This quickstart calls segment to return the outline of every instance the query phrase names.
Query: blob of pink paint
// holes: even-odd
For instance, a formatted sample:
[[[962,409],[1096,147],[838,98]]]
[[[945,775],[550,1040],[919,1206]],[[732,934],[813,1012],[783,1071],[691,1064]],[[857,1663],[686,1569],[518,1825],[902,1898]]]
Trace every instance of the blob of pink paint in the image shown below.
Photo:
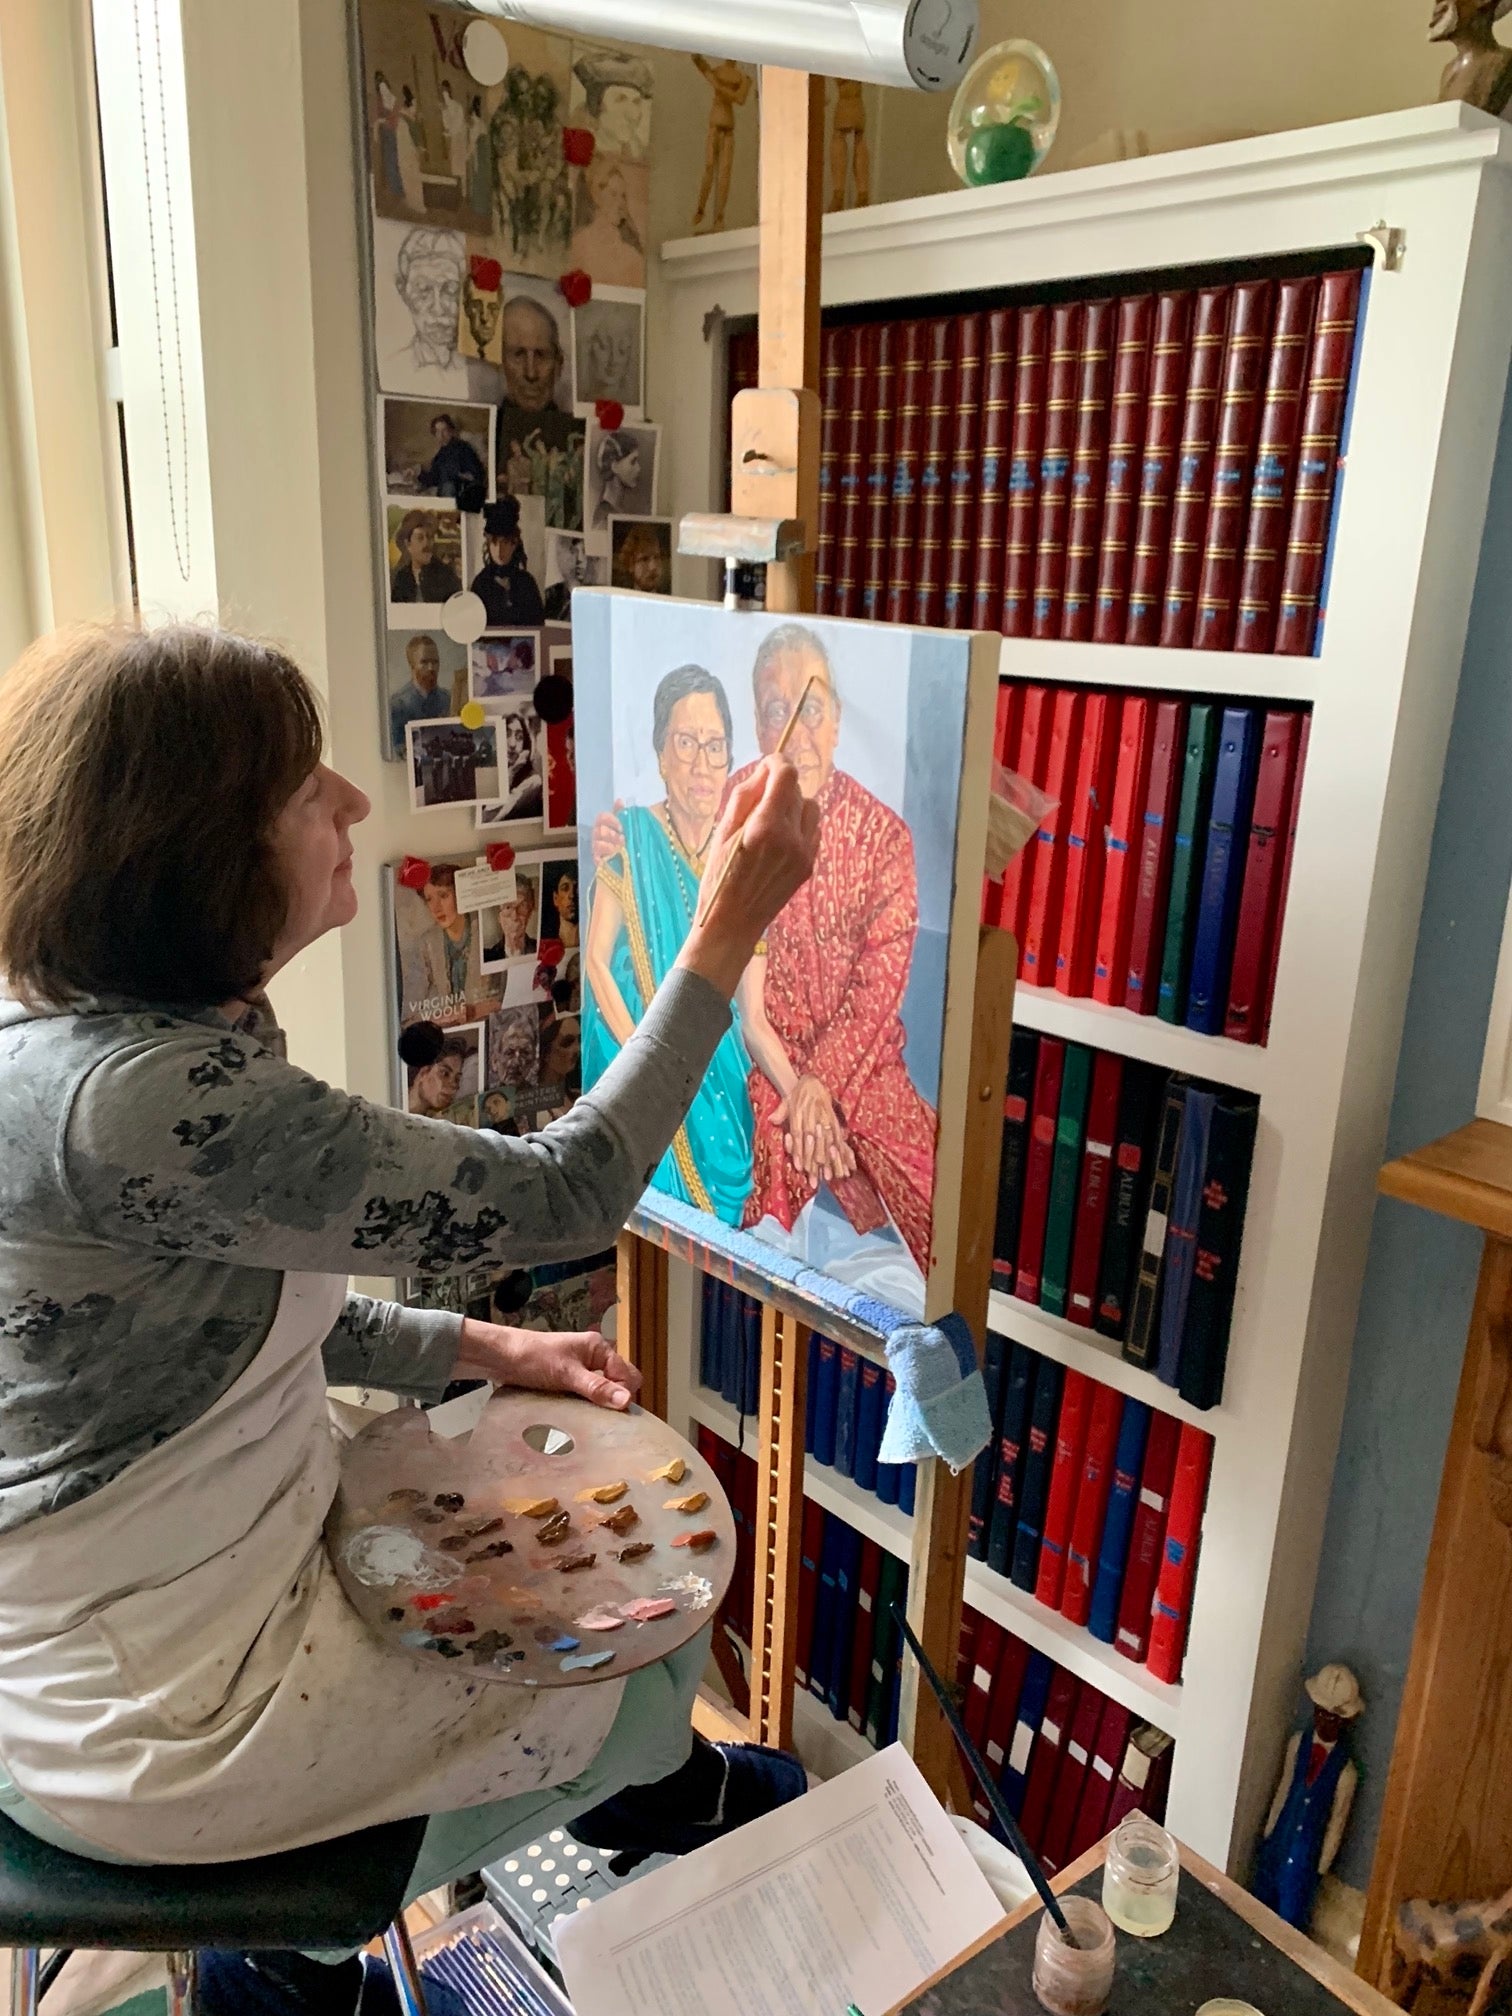
[[[623,1617],[613,1611],[603,1608],[599,1608],[588,1613],[576,1620],[577,1628],[587,1631],[598,1632],[607,1632],[622,1628],[625,1621]]]
[[[622,1616],[638,1623],[645,1623],[674,1613],[678,1607],[672,1599],[646,1597],[621,1606]]]

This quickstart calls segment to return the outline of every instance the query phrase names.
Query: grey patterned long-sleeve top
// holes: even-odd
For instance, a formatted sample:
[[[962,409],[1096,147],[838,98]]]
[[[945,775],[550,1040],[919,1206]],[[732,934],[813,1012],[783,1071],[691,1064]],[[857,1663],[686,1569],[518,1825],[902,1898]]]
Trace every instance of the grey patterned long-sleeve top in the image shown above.
[[[87,1496],[208,1409],[249,1364],[272,1327],[284,1273],[429,1273],[580,1257],[610,1244],[668,1146],[729,1022],[729,1008],[701,977],[675,971],[611,1069],[565,1118],[519,1140],[410,1116],[334,1090],[285,1061],[272,1019],[254,1014],[234,1027],[214,1010],[195,1017],[107,1001],[80,1012],[40,1012],[0,999],[0,1531]],[[374,1385],[427,1400],[440,1397],[460,1345],[460,1318],[351,1296],[323,1351],[331,1382]]]

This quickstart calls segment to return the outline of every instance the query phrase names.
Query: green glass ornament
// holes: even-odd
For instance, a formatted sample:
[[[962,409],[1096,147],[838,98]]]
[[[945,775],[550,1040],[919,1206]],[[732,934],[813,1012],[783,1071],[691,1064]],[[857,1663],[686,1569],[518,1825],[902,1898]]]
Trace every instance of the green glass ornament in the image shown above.
[[[969,186],[977,187],[1024,179],[1036,167],[1038,157],[1032,133],[1023,124],[995,124],[984,125],[971,133],[964,148],[964,179]]]

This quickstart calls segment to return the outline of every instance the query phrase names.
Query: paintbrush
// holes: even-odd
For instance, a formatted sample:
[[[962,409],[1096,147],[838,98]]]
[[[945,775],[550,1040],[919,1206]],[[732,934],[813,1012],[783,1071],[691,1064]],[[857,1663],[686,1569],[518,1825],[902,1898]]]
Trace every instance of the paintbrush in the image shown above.
[[[743,825],[723,862],[707,901],[702,907],[702,917],[707,918],[735,862],[742,851],[745,829]],[[818,674],[811,674],[805,684],[778,742],[774,755],[779,756],[784,754],[787,744],[798,722],[809,693],[816,681]]]
[[[996,1818],[1013,1849],[1023,1863],[1045,1907],[1065,1943],[1074,1947],[1078,1944],[1044,1871],[1025,1839],[1004,1797],[965,1727],[955,1703],[923,1649],[898,1603],[893,1603],[893,1612],[907,1643],[938,1702],[966,1760],[984,1792]]]

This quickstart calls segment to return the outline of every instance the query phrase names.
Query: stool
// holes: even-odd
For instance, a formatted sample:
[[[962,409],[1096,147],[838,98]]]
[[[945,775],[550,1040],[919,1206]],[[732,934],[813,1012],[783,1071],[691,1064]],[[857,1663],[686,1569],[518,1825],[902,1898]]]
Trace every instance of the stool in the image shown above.
[[[11,2016],[37,2016],[40,1947],[162,1952],[169,1955],[169,2016],[193,2016],[196,1950],[356,1949],[382,1933],[403,2016],[425,2016],[423,1991],[401,1910],[427,1821],[422,1815],[277,1855],[217,1865],[122,1866],[75,1857],[0,1817],[0,1943],[14,1949]]]

